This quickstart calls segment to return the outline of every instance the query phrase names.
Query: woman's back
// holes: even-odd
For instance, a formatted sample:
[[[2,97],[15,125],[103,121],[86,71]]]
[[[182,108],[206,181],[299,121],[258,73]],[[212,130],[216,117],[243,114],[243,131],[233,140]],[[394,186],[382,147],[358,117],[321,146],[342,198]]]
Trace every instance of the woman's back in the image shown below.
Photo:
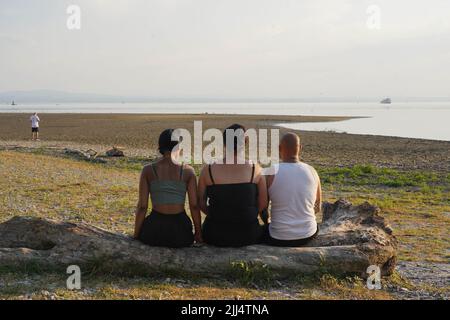
[[[226,184],[249,183],[253,183],[255,179],[255,174],[256,166],[251,163],[247,162],[243,164],[219,164],[217,163],[209,165],[208,168],[210,181],[208,182],[211,184]],[[214,181],[211,180],[211,176],[212,178]]]
[[[190,246],[194,240],[201,243],[201,218],[197,200],[197,183],[194,169],[190,166],[177,163],[174,159],[179,158],[179,151],[176,147],[179,142],[173,140],[174,129],[166,129],[160,135],[158,143],[162,159],[144,167],[142,171],[139,183],[139,198],[136,213],[134,237],[147,244],[156,246],[179,247]],[[195,227],[195,237],[192,232],[192,223],[185,211],[186,193],[188,197],[190,211]],[[149,198],[151,198],[152,206],[152,212],[148,215]]]
[[[250,164],[238,165],[218,165],[210,165],[208,168],[209,177],[212,184],[207,186],[206,197],[207,195],[208,213],[210,218],[221,222],[254,223],[257,221],[258,209],[258,191],[257,186],[254,181],[255,166]]]
[[[245,164],[215,164],[207,166],[202,172],[201,181],[199,188],[205,188],[204,194],[206,204],[204,209],[207,216],[203,228],[203,232],[205,241],[214,245],[221,246],[242,246],[252,244],[259,242],[262,235],[262,229],[259,224],[258,215],[261,206],[267,197],[261,188],[261,181],[265,178],[260,175],[259,168],[253,164],[247,163]],[[260,193],[263,193],[261,200]]]
[[[153,208],[160,213],[169,214],[179,213],[180,211],[184,210],[187,186],[187,180],[189,176],[184,174],[184,165],[174,163],[171,161],[165,161],[164,159],[151,164],[146,168],[147,178],[149,182],[149,190]]]
[[[143,172],[146,176],[146,181],[152,204],[152,212],[145,219],[139,233],[139,239],[144,243],[155,246],[180,247],[188,246],[192,244],[194,238],[192,232],[192,222],[186,214],[184,210],[187,187],[187,183],[185,180],[184,170],[183,166],[172,163],[170,158],[166,158],[157,162],[151,164],[145,167]]]
[[[157,177],[153,176],[152,179],[157,178],[164,181],[164,180],[179,181],[180,179],[180,173],[184,167],[184,164],[180,163],[175,163],[171,160],[167,160],[163,158],[156,161],[148,166],[152,167],[155,171],[152,170],[152,174],[156,172]]]

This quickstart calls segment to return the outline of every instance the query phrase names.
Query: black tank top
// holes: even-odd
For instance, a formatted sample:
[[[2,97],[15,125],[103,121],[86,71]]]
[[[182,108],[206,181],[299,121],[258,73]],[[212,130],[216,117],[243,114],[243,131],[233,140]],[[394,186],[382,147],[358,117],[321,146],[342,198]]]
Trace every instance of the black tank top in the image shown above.
[[[215,184],[215,182],[211,170],[211,165],[209,165],[209,173],[213,185],[207,186],[206,190],[206,194],[208,202],[208,219],[214,222],[228,223],[232,224],[253,223],[258,223],[258,192],[257,185],[253,181],[255,169],[255,165],[253,164],[250,182],[227,184]]]

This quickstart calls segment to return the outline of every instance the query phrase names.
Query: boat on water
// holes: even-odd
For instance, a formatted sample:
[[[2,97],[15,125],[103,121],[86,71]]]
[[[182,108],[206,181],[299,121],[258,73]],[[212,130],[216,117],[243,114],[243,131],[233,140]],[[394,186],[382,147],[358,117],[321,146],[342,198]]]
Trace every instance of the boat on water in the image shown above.
[[[379,102],[382,104],[391,104],[392,102],[390,98],[386,98],[382,100]]]
[[[14,100],[13,100],[11,104],[13,106],[17,105],[16,104]]]

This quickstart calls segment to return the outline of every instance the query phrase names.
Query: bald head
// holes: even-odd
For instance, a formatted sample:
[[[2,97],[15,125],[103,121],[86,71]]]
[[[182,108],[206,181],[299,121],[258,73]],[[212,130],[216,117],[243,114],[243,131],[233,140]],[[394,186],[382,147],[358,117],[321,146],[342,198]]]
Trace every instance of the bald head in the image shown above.
[[[281,160],[286,162],[291,161],[298,161],[300,151],[301,151],[300,137],[297,134],[290,132],[282,136],[280,143],[280,154]]]

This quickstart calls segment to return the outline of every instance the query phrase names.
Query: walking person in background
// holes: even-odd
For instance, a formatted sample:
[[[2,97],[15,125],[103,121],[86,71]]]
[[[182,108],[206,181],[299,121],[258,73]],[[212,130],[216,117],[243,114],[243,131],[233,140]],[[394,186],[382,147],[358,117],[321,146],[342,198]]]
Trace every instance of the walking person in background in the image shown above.
[[[32,130],[32,140],[39,141],[39,125],[40,119],[37,114],[36,111],[30,118]]]

